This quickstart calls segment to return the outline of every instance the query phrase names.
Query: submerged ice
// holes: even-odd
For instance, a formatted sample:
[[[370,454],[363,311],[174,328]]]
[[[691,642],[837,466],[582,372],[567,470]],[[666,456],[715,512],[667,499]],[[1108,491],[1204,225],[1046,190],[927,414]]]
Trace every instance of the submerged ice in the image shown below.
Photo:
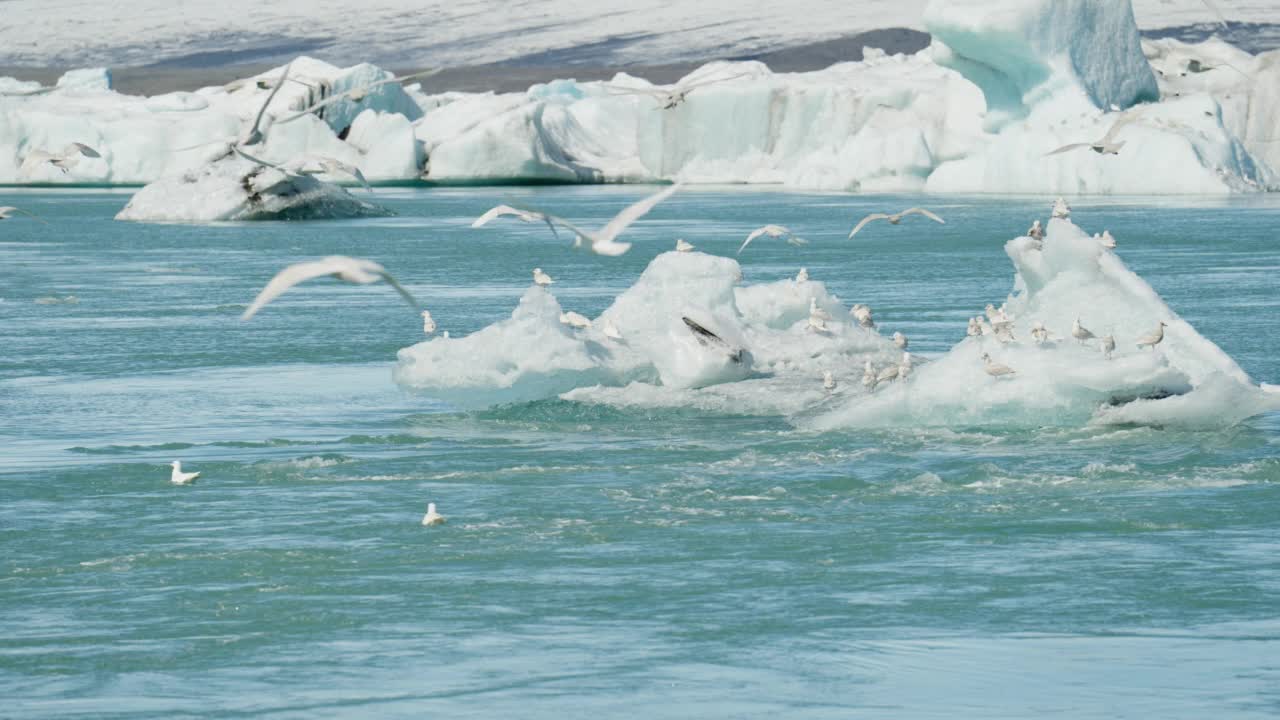
[[[910,359],[885,331],[863,324],[821,281],[801,278],[742,286],[736,261],[697,252],[667,252],[655,258],[641,276],[585,329],[562,323],[563,308],[550,289],[532,286],[509,317],[467,337],[435,338],[401,350],[395,376],[403,386],[469,408],[558,397],[577,402],[633,407],[693,408],[727,414],[782,415],[801,427],[822,430],[857,427],[1025,427],[1121,424],[1221,427],[1280,406],[1280,397],[1258,385],[1226,354],[1170,309],[1153,289],[1100,240],[1065,218],[1052,218],[1041,238],[1018,237],[1004,246],[1015,270],[1012,292],[981,335],[968,336],[957,326],[958,344],[939,357]],[[723,343],[701,343],[684,318],[714,333]],[[1152,349],[1137,344],[1164,322],[1164,338]],[[1071,336],[1076,319],[1095,336],[1083,341]],[[1013,372],[990,373],[983,356]],[[1105,337],[1114,338],[1114,350],[1106,353]]]

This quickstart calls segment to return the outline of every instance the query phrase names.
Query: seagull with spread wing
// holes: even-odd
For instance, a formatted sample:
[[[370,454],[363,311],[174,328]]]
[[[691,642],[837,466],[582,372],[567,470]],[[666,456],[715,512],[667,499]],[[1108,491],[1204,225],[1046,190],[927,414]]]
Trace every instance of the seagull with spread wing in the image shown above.
[[[762,236],[767,236],[771,238],[776,238],[785,237],[787,243],[797,247],[808,244],[808,241],[795,235],[793,231],[784,226],[772,224],[769,224],[752,231],[747,237],[736,253],[740,255],[743,250],[753,241]]]
[[[416,311],[420,310],[417,301],[379,264],[370,260],[343,256],[329,256],[319,260],[293,264],[283,269],[265,286],[242,316],[241,320],[248,320],[263,307],[297,284],[313,279],[330,276],[349,283],[366,285],[385,279]]]
[[[907,216],[917,214],[922,215],[940,224],[945,224],[944,220],[935,214],[923,208],[914,207],[895,214],[873,213],[863,218],[852,230],[848,237],[851,239],[868,224],[876,220],[885,220],[893,225],[897,225]]]
[[[559,235],[550,217],[544,213],[522,209],[503,204],[495,207],[484,213],[471,224],[471,228],[479,228],[500,217],[512,216],[526,223],[545,223],[559,240]]]
[[[647,95],[652,97],[657,101],[660,108],[664,110],[673,109],[685,101],[688,95],[695,89],[736,79],[747,75],[747,73],[741,73],[730,76],[714,78],[675,86],[668,89],[657,87],[624,87],[612,85],[605,86],[612,95]]]
[[[1088,148],[1099,154],[1105,154],[1118,155],[1126,141],[1115,142],[1115,139],[1121,129],[1138,117],[1135,113],[1121,115],[1100,140],[1089,142],[1068,144],[1060,147],[1044,155],[1049,156],[1063,153],[1082,148]]]
[[[606,224],[601,230],[593,232],[579,227],[562,218],[536,210],[525,210],[546,218],[546,220],[569,230],[575,234],[574,247],[584,247],[594,253],[607,256],[618,256],[628,252],[632,243],[617,242],[617,237],[627,228],[680,189],[681,183],[676,183],[625,208]]]
[[[384,85],[401,82],[438,73],[440,69],[431,69],[408,75],[388,78],[351,89],[331,96],[304,109],[282,119],[276,124],[286,124],[309,114],[315,113],[333,104],[346,100],[353,102],[361,102],[373,90]]]

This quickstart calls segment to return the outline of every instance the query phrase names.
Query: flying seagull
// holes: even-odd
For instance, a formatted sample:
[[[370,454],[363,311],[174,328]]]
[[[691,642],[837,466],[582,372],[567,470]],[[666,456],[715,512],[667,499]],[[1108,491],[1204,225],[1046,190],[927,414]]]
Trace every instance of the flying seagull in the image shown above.
[[[343,174],[350,176],[360,183],[371,194],[373,190],[359,167],[325,156],[304,156],[284,164],[282,168],[285,172],[300,176],[324,174],[334,175]]]
[[[808,241],[795,235],[793,231],[784,226],[772,224],[768,224],[752,231],[748,236],[737,252],[739,254],[753,241],[759,237],[766,236],[773,238],[785,237],[788,244],[795,246],[801,246],[809,243]]]
[[[0,209],[0,220],[5,220],[10,218],[15,212],[27,215],[45,224],[49,224],[44,219],[37,215],[28,211],[18,208],[10,206],[2,206]]]
[[[320,260],[297,263],[285,268],[272,278],[240,318],[247,321],[263,307],[292,287],[305,281],[326,276],[332,276],[345,282],[356,284],[370,284],[380,280],[388,282],[416,311],[419,307],[417,301],[379,264],[370,260],[341,256],[329,256]]]
[[[940,224],[945,224],[944,220],[935,214],[923,208],[911,208],[896,214],[873,213],[863,218],[853,229],[848,236],[850,240],[869,223],[876,220],[885,220],[894,225],[898,225],[905,216],[916,214],[920,214]]]
[[[440,69],[431,69],[403,76],[389,78],[351,89],[329,97],[289,116],[277,122],[276,124],[285,124],[344,100],[349,100],[353,102],[361,102],[373,90],[383,85],[401,82],[438,73]]]
[[[471,224],[471,228],[480,228],[497,218],[505,216],[513,216],[525,223],[545,223],[559,240],[559,234],[549,216],[540,212],[527,210],[503,204],[490,209],[478,218]]]
[[[747,75],[747,73],[741,73],[730,76],[710,79],[676,86],[666,89],[655,87],[624,87],[606,84],[605,86],[612,95],[647,95],[653,97],[658,103],[661,109],[666,110],[675,108],[685,101],[687,96],[695,89],[736,79]]]
[[[41,150],[33,150],[24,158],[21,168],[23,172],[29,172],[37,166],[46,162],[56,167],[64,174],[78,163],[81,157],[100,158],[101,154],[91,146],[79,142],[71,142],[60,153],[56,154]]]
[[[585,247],[594,253],[607,256],[618,256],[627,252],[631,247],[631,243],[616,242],[617,237],[627,228],[681,188],[681,183],[676,183],[656,193],[632,204],[625,208],[606,224],[601,230],[594,232],[582,229],[564,219],[539,211],[535,211],[551,222],[566,228],[575,234],[574,247]]]
[[[1122,127],[1136,118],[1136,114],[1123,114],[1100,140],[1089,142],[1067,144],[1045,154],[1046,157],[1082,148],[1088,148],[1099,154],[1107,154],[1118,155],[1125,143],[1124,141],[1115,142],[1115,138]]]

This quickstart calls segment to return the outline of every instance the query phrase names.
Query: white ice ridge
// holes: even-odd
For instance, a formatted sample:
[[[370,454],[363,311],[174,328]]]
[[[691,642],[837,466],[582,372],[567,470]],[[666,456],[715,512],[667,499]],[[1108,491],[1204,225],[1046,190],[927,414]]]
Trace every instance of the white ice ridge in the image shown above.
[[[827,190],[908,192],[1094,194],[1215,194],[1280,188],[1280,50],[1253,57],[1215,39],[1193,46],[1173,40],[1140,41],[1128,0],[1003,0],[996,5],[968,0],[932,5],[923,22],[938,38],[934,46],[910,57],[867,50],[865,59],[807,73],[776,73],[758,62],[708,63],[680,81],[681,88],[701,84],[669,109],[635,89],[652,88],[642,79],[620,74],[608,82],[553,81],[518,93],[425,93],[416,86],[383,85],[363,100],[341,102],[317,117],[270,125],[257,155],[280,165],[305,155],[325,156],[359,167],[370,180],[457,183],[491,181],[766,183]],[[220,87],[148,98],[124,96],[91,83],[41,92],[11,80],[0,81],[0,183],[142,184],[196,170],[217,147],[202,144],[234,137],[264,101],[277,68],[230,92]],[[282,118],[322,96],[390,75],[369,64],[343,69],[305,57],[293,62],[293,80],[274,99],[267,115]],[[64,172],[46,163],[23,170],[23,159],[36,150],[60,149],[73,141],[92,145],[103,155]],[[1046,157],[1056,147],[1100,139],[1113,131],[1120,154],[1100,154],[1084,148]]]

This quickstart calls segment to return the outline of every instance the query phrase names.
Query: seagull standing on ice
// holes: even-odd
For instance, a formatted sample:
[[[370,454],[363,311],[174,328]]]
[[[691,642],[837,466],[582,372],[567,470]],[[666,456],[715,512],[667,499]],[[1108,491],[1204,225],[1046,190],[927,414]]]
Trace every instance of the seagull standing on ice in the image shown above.
[[[565,325],[578,329],[589,329],[592,325],[591,320],[576,312],[571,311],[560,314],[560,322]]]
[[[736,253],[740,255],[743,250],[754,240],[763,235],[772,238],[776,238],[785,237],[787,243],[796,246],[802,246],[809,242],[795,235],[789,228],[779,225],[769,224],[752,231]]]
[[[1161,343],[1164,338],[1164,328],[1168,326],[1161,320],[1155,330],[1140,337],[1137,342],[1137,348],[1150,347],[1153,351],[1155,346]]]
[[[616,242],[617,238],[623,231],[681,188],[681,183],[676,183],[623,209],[600,230],[594,232],[582,229],[562,218],[539,211],[532,211],[543,217],[548,221],[568,229],[575,234],[574,247],[585,247],[593,253],[608,256],[618,256],[627,252],[631,247],[631,243]]]
[[[1040,221],[1038,219],[1034,221],[1032,226],[1027,230],[1027,236],[1038,241],[1042,241],[1044,237],[1044,231]]]
[[[550,228],[557,240],[560,238],[558,232],[548,216],[542,213],[518,208],[503,204],[495,207],[484,213],[471,224],[471,228],[480,228],[499,217],[508,216],[513,216],[525,223],[544,223]]]
[[[877,375],[870,360],[869,359],[865,361],[864,368],[864,372],[861,383],[869,391],[873,390],[877,383]]]
[[[436,324],[428,310],[424,310],[420,313],[423,319],[423,330],[424,334],[429,336],[435,332],[437,328]]]
[[[801,268],[797,274],[795,278],[795,283],[801,283],[809,281],[809,274],[806,268]]]
[[[1063,198],[1059,197],[1053,205],[1051,214],[1053,218],[1064,219],[1070,219],[1071,208]]]
[[[904,217],[916,214],[922,215],[940,224],[945,224],[944,220],[935,214],[923,208],[910,208],[899,213],[893,214],[877,213],[873,213],[865,217],[853,228],[848,237],[850,240],[869,223],[878,220],[885,220],[894,225],[898,225]]]
[[[695,246],[683,239],[677,239],[675,248],[676,252],[683,253],[688,253],[695,250]]]
[[[902,332],[895,332],[892,337],[893,342],[897,348],[905,351],[908,347],[909,343],[908,339]]]
[[[898,376],[900,380],[905,380],[912,370],[912,357],[910,353],[904,351],[902,358],[899,365],[899,374]]]
[[[816,332],[826,332],[827,328],[825,324],[826,320],[830,319],[830,314],[818,306],[815,298],[811,298],[810,303],[807,329]]]
[[[545,287],[555,283],[555,281],[539,267],[533,269],[532,273],[533,281],[538,287]]]
[[[968,321],[967,336],[972,337],[978,337],[982,335],[982,329],[976,318],[972,317]]]
[[[1042,344],[1048,341],[1050,336],[1050,333],[1044,325],[1042,321],[1037,320],[1034,323],[1030,332],[1033,338],[1037,344]]]
[[[878,384],[886,382],[891,382],[899,378],[900,370],[900,365],[890,365],[879,372],[876,377],[876,383]]]
[[[1095,335],[1081,324],[1079,317],[1078,317],[1073,321],[1072,335],[1082,345],[1088,340],[1093,339]]]
[[[1137,116],[1134,114],[1126,114],[1117,120],[1103,137],[1099,140],[1081,143],[1074,143],[1062,146],[1046,154],[1046,157],[1081,148],[1088,148],[1099,154],[1107,154],[1118,155],[1121,149],[1125,145],[1125,141],[1115,142],[1115,137],[1123,126],[1132,121]]]
[[[433,526],[445,524],[446,518],[437,512],[436,503],[428,503],[427,511],[423,517],[422,522],[422,526]]]
[[[1110,334],[1102,338],[1101,343],[1101,349],[1105,358],[1110,359],[1115,349],[1116,345],[1115,340],[1113,335]]]
[[[985,372],[992,377],[999,377],[1016,374],[1014,370],[1007,366],[996,362],[992,360],[989,354],[984,353],[982,356],[985,366]]]
[[[1106,249],[1114,249],[1117,247],[1117,243],[1115,239],[1109,231],[1105,229],[1100,239],[1101,246]]]
[[[823,378],[823,387],[828,392],[834,392],[837,387],[837,383],[831,371],[824,371]]]
[[[175,485],[186,485],[193,484],[200,475],[200,472],[183,472],[181,469],[181,462],[176,460],[170,463],[172,468],[170,482]]]
[[[330,256],[320,260],[293,264],[282,270],[269,281],[242,316],[241,320],[248,320],[263,307],[295,285],[308,280],[326,276],[331,276],[348,283],[366,285],[385,279],[416,311],[419,307],[417,301],[379,264],[370,260],[341,256]]]
[[[871,308],[864,304],[855,304],[851,309],[850,314],[855,317],[860,327],[871,329],[875,329],[876,325],[873,319]]]
[[[602,333],[608,338],[615,340],[622,340],[622,334],[615,324],[611,321],[607,319],[603,321],[602,328]]]

